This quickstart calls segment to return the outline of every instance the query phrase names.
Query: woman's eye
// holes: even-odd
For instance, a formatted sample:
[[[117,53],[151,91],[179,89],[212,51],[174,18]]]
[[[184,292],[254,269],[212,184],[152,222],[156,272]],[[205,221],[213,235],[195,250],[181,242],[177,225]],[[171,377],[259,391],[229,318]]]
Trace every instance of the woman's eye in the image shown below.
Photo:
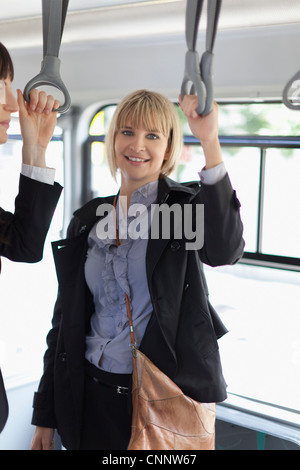
[[[152,140],[155,140],[159,138],[156,134],[148,134],[148,138]]]
[[[127,136],[131,136],[132,135],[132,131],[127,130],[123,130],[122,133],[123,135]]]

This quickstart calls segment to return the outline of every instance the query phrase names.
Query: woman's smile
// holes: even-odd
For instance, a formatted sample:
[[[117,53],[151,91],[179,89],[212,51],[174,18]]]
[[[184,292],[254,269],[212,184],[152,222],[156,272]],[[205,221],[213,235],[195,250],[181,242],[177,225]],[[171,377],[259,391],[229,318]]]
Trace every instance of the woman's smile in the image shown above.
[[[139,163],[141,164],[149,161],[149,159],[147,159],[135,156],[129,156],[125,155],[125,158],[131,162],[134,163]]]

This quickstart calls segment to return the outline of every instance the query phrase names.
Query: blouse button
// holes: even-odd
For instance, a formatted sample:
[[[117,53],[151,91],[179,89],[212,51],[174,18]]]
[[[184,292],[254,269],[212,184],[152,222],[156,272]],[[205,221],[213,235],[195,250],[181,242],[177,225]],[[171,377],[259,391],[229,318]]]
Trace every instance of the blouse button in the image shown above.
[[[61,362],[65,362],[67,359],[67,354],[64,352],[59,354],[59,358]]]
[[[177,241],[173,241],[171,244],[171,250],[174,251],[174,252],[179,250],[181,246],[179,242]]]

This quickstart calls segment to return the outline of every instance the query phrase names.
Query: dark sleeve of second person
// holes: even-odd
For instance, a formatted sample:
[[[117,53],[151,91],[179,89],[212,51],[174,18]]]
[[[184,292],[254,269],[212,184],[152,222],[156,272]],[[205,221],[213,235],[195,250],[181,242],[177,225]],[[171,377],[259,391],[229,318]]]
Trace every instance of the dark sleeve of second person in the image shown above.
[[[21,174],[19,185],[19,192],[15,200],[15,212],[12,213],[0,208],[0,255],[13,261],[33,263],[41,260],[43,256],[43,251],[45,239],[62,190],[62,187],[57,183],[51,185],[32,179]]]

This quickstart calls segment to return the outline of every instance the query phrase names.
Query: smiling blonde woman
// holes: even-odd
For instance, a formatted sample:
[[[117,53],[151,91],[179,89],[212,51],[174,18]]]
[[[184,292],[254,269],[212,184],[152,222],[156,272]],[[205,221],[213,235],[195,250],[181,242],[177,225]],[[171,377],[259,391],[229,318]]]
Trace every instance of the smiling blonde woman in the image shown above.
[[[33,423],[36,427],[32,442],[32,449],[53,449],[53,429],[57,428],[65,448],[87,450],[124,450],[128,446],[131,430],[131,408],[130,404],[132,364],[130,335],[125,298],[125,292],[130,302],[136,346],[190,397],[204,403],[212,403],[226,399],[226,384],[223,377],[217,341],[227,330],[209,303],[202,262],[215,266],[234,263],[242,255],[244,244],[238,202],[223,164],[218,137],[217,104],[210,114],[204,117],[196,115],[196,97],[186,95],[181,105],[196,138],[200,139],[205,155],[205,169],[200,171],[200,180],[181,185],[167,177],[178,161],[182,146],[182,136],[178,118],[173,104],[166,98],[152,91],[138,90],[124,98],[117,107],[106,140],[107,154],[112,174],[119,170],[122,184],[117,195],[92,200],[76,211],[69,227],[67,239],[54,244],[54,255],[59,283],[59,295],[55,306],[51,330],[47,338],[48,348],[44,357],[44,372],[34,399]],[[187,208],[193,218],[192,228],[197,225],[195,218],[197,205],[204,204],[204,243],[197,249],[186,249],[186,234],[179,240],[172,229],[166,238],[158,229],[158,236],[134,236],[130,231],[135,215],[131,213],[134,205],[142,205],[147,231],[152,229],[151,207],[154,203],[158,210],[165,206]],[[100,221],[106,226],[112,220],[114,224],[114,236],[99,237],[96,230]],[[120,212],[128,222],[128,234],[118,243],[121,221]]]

